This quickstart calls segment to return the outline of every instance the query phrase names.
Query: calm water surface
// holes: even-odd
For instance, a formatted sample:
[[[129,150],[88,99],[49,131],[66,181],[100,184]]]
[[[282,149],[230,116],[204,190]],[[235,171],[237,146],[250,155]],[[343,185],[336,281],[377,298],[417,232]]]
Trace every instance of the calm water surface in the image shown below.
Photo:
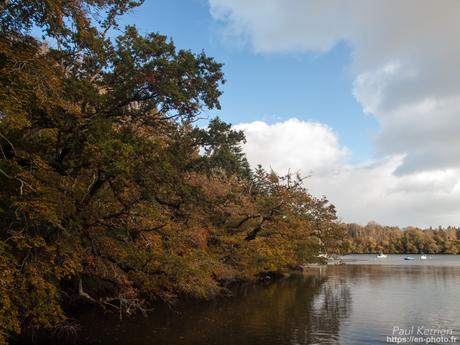
[[[413,261],[404,261],[402,256],[394,255],[378,260],[372,255],[351,255],[343,259],[348,264],[311,268],[308,273],[270,284],[253,286],[242,289],[233,297],[209,303],[183,305],[170,308],[157,308],[149,318],[141,317],[121,322],[110,316],[102,320],[100,315],[85,315],[79,337],[73,340],[78,344],[148,345],[163,344],[179,345],[186,344],[211,344],[228,345],[232,344],[277,345],[312,344],[387,344],[387,337],[392,335],[393,327],[410,329],[410,327],[443,328],[450,330],[454,336],[460,337],[460,256],[434,256],[423,262],[417,255]]]

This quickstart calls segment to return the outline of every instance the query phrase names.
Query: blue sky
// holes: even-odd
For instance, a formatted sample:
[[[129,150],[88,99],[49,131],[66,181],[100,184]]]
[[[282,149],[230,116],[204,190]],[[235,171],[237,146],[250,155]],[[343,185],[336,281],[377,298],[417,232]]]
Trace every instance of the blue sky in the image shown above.
[[[379,127],[373,115],[364,114],[361,107],[352,94],[352,78],[349,72],[351,50],[345,43],[338,44],[335,48],[326,53],[304,52],[264,54],[254,52],[244,40],[231,42],[225,38],[221,23],[216,22],[210,14],[208,2],[204,0],[147,0],[142,6],[120,20],[121,25],[134,24],[143,32],[158,32],[171,37],[177,46],[197,52],[203,50],[219,62],[224,63],[224,71],[227,82],[223,87],[224,94],[221,99],[222,110],[210,112],[209,116],[217,115],[225,120],[234,124],[259,120],[272,123],[295,117],[299,119],[320,122],[330,127],[336,133],[341,144],[349,148],[352,153],[346,159],[351,162],[361,161],[372,157],[373,151],[369,136]]]
[[[178,47],[206,53],[225,65],[224,70],[227,82],[223,87],[222,110],[205,115],[218,115],[245,132],[247,140],[243,147],[251,165],[261,164],[278,172],[296,171],[311,175],[305,185],[314,196],[326,195],[337,207],[339,217],[344,221],[362,223],[373,220],[383,224],[431,226],[460,224],[460,124],[457,117],[460,112],[460,44],[457,38],[460,34],[460,1],[408,0],[403,1],[369,0],[147,0],[139,9],[121,19],[121,25],[134,24],[143,32],[159,32],[171,37]]]

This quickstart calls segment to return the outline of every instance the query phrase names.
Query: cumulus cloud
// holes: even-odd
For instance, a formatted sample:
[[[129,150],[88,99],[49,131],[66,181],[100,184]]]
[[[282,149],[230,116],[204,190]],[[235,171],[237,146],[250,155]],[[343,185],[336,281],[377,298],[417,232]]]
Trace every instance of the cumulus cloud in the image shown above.
[[[342,163],[348,152],[347,148],[339,146],[337,137],[330,128],[322,124],[314,122],[307,122],[296,119],[289,119],[289,120],[271,125],[261,121],[240,124],[235,126],[236,129],[245,131],[247,142],[245,146],[245,152],[249,160],[253,166],[260,164],[265,167],[270,167],[274,170],[281,173],[285,173],[289,170],[294,171],[300,170],[304,173],[309,172],[321,174]]]
[[[394,174],[404,161],[404,155],[395,155],[364,163],[352,165],[344,163],[349,150],[341,145],[335,133],[328,127],[318,123],[301,121],[297,119],[290,119],[284,122],[269,124],[260,121],[235,125],[236,129],[245,131],[247,142],[243,147],[252,166],[259,164],[281,173],[298,171],[305,175],[312,174],[306,181],[306,186],[312,194],[317,196],[326,195],[338,208],[338,213],[343,221],[366,224],[370,219],[384,224],[429,226],[434,225],[450,225],[460,218],[460,211],[457,206],[460,202],[460,171],[455,169],[420,172],[401,175]]]
[[[402,157],[396,156],[356,166],[345,166],[340,170],[328,175],[313,176],[307,184],[313,194],[325,193],[338,207],[338,213],[344,221],[365,224],[370,220],[374,220],[381,224],[406,226],[411,225],[421,226],[456,225],[460,216],[458,205],[460,201],[460,191],[458,183],[459,170],[437,171],[407,174],[402,176],[393,173],[402,163]]]
[[[457,17],[460,12],[460,2],[456,0],[447,0],[440,3],[433,0],[379,0],[375,1],[359,0],[348,1],[334,0],[327,1],[317,0],[209,0],[211,13],[215,19],[224,23],[228,36],[246,37],[255,50],[262,53],[302,51],[324,52],[330,50],[340,41],[346,41],[352,49],[354,85],[353,93],[365,112],[373,113],[380,122],[382,129],[375,142],[377,152],[386,155],[392,153],[406,154],[406,160],[399,172],[413,172],[420,168],[435,169],[458,164],[458,160],[446,155],[432,159],[434,154],[450,146],[453,142],[445,140],[443,130],[426,131],[417,129],[422,114],[424,128],[438,128],[442,123],[449,132],[460,130],[460,121],[451,121],[453,116],[460,111],[460,69],[456,67],[460,58],[460,44],[457,39],[460,34],[460,22]],[[430,159],[422,159],[421,145],[429,152]],[[424,113],[423,106],[430,103],[430,113]],[[455,142],[460,148],[460,135]]]
[[[460,213],[455,210],[459,203],[460,159],[460,123],[457,119],[460,113],[460,69],[456,66],[460,58],[460,22],[457,17],[460,12],[460,1],[454,0],[437,1],[431,0],[355,0],[351,1],[335,0],[209,0],[211,16],[222,23],[227,37],[244,38],[254,51],[264,54],[276,52],[327,52],[340,42],[346,42],[351,49],[352,61],[350,68],[353,80],[353,94],[365,112],[374,115],[380,124],[379,132],[372,138],[376,155],[374,161],[352,166],[339,163],[343,157],[337,139],[323,144],[332,155],[333,173],[324,173],[328,158],[321,163],[313,158],[308,158],[308,146],[301,159],[289,158],[274,151],[271,162],[272,166],[295,168],[305,161],[303,169],[312,170],[311,166],[321,166],[320,173],[311,178],[312,190],[327,194],[337,205],[347,220],[367,221],[366,217],[386,223],[414,223],[430,225],[456,223],[460,220]],[[259,154],[253,147],[247,146],[251,160]],[[253,140],[249,124],[245,124],[249,141]],[[270,156],[267,149],[260,153],[265,161]],[[314,157],[322,149],[315,147]]]

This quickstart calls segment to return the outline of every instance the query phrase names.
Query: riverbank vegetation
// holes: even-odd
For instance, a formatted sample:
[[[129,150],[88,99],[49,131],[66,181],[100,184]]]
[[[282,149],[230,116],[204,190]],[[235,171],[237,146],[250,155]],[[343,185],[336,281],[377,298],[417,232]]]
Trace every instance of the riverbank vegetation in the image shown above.
[[[69,306],[85,303],[125,315],[143,311],[154,301],[170,302],[182,296],[206,298],[225,291],[227,284],[237,280],[255,279],[259,275],[291,269],[316,259],[319,252],[334,251],[338,230],[334,206],[325,199],[312,197],[302,185],[302,178],[294,174],[281,176],[261,168],[251,169],[240,148],[244,135],[216,117],[205,129],[194,125],[203,110],[219,109],[220,86],[224,81],[220,64],[204,54],[177,49],[167,37],[157,34],[140,35],[134,26],[118,31],[116,18],[141,3],[133,1],[90,0],[82,1],[29,1],[11,0],[0,3],[0,197],[0,344],[6,343],[9,336],[27,329],[73,329],[67,311]],[[42,33],[43,41],[30,36],[31,28]]]
[[[383,226],[371,221],[365,227],[357,224],[341,224],[342,232],[344,236],[342,240],[342,252],[350,254],[354,253],[359,254],[371,253],[414,254],[422,253],[429,254],[456,254],[460,253],[460,229],[452,227],[432,229],[434,228],[423,229],[414,227],[410,227],[402,229],[398,227]]]

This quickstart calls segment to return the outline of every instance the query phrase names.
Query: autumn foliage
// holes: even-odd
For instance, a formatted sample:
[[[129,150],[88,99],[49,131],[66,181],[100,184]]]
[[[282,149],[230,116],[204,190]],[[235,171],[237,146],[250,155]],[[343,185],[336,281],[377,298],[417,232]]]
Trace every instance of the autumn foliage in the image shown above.
[[[411,227],[403,228],[380,225],[374,222],[369,222],[365,227],[357,224],[341,224],[342,232],[343,236],[340,240],[343,253],[386,253],[401,254],[410,253],[415,254],[419,253],[432,254],[456,254],[460,253],[460,229],[452,227],[442,228],[423,228]]]
[[[68,306],[85,303],[126,315],[146,310],[148,305],[159,300],[170,302],[181,296],[207,298],[225,291],[231,281],[254,278],[263,273],[287,270],[317,259],[317,253],[324,251],[333,252],[340,230],[337,225],[334,207],[324,199],[315,199],[304,189],[300,175],[283,176],[258,168],[251,170],[240,148],[245,136],[217,118],[204,129],[193,125],[202,110],[219,108],[220,85],[224,82],[220,64],[204,54],[177,49],[166,37],[158,34],[139,35],[135,27],[127,27],[115,38],[116,18],[140,3],[133,1],[92,0],[78,1],[11,1],[0,1],[0,344],[5,344],[10,336],[27,329],[53,329],[70,327]],[[29,36],[31,27],[41,30],[46,41]]]

